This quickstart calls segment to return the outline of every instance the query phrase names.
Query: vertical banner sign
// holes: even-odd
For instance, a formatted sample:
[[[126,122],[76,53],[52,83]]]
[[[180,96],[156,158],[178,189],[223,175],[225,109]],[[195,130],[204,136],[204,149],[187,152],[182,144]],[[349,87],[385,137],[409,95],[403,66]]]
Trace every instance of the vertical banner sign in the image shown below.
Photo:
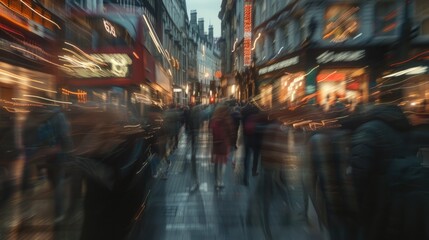
[[[245,0],[244,7],[244,43],[243,41],[244,47],[244,52],[243,50],[244,56],[244,66],[250,66],[252,58],[251,57],[251,47],[252,27],[252,1],[250,0]]]

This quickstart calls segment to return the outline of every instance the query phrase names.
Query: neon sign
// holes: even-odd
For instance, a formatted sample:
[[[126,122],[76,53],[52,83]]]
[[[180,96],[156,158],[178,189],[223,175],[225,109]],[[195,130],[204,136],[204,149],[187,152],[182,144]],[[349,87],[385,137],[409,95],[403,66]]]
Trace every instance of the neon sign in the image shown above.
[[[244,56],[244,66],[250,66],[251,64],[251,58],[252,44],[251,40],[252,34],[252,1],[247,0],[245,1],[244,10],[244,43],[243,41],[244,47],[244,52],[243,50]]]
[[[320,63],[337,62],[348,62],[357,61],[364,58],[365,56],[365,52],[364,50],[360,50],[358,51],[346,51],[337,53],[329,51],[327,51],[323,53],[317,57],[317,63],[322,64]]]
[[[284,68],[294,65],[295,65],[299,63],[299,56],[295,56],[295,57],[290,58],[277,63],[267,67],[265,67],[259,70],[259,74],[263,74],[267,73]]]
[[[112,36],[117,37],[115,28],[114,27],[110,22],[104,19],[103,18],[103,22],[106,32],[107,32],[112,35]]]

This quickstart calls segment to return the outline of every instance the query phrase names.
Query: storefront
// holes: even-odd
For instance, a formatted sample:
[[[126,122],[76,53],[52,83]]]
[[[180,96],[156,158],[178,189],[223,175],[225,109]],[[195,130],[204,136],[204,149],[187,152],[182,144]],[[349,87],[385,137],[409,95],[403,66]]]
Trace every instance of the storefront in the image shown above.
[[[260,67],[257,72],[259,76],[257,87],[259,90],[259,99],[262,105],[266,107],[281,106],[289,106],[298,103],[305,95],[305,78],[304,63],[305,57],[302,51],[294,54],[290,54],[274,62],[270,62]]]
[[[20,2],[16,3],[6,1],[6,3],[0,4],[0,44],[0,93],[1,105],[13,111],[11,104],[18,104],[13,102],[18,101],[31,93],[35,95],[40,94],[46,95],[54,97],[56,93],[56,67],[55,62],[57,58],[57,43],[61,28],[62,23],[50,12],[39,4],[33,3],[43,15],[45,20],[39,17],[35,14],[28,14],[31,9],[26,5]]]
[[[309,60],[310,65],[313,69],[317,68],[312,75],[307,75],[306,84],[306,94],[316,93],[316,103],[327,107],[338,100],[348,104],[352,107],[359,102],[368,102],[372,89],[375,85],[375,79],[383,65],[383,56],[382,51],[373,49],[318,49],[311,52]]]

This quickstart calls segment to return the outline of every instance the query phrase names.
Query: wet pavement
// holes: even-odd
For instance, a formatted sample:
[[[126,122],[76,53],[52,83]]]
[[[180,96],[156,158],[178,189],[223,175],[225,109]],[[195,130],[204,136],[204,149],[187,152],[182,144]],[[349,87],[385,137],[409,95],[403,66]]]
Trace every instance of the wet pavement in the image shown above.
[[[197,159],[199,183],[199,190],[191,192],[190,187],[192,183],[190,166],[191,150],[185,134],[181,137],[178,148],[171,157],[172,163],[166,180],[158,180],[153,187],[148,205],[140,222],[136,224],[131,239],[244,239],[324,239],[317,225],[317,221],[313,211],[306,211],[304,206],[305,198],[303,193],[301,171],[298,156],[289,156],[296,161],[296,165],[287,171],[289,191],[293,207],[290,216],[284,202],[279,199],[276,194],[270,200],[269,224],[272,234],[270,238],[264,227],[263,208],[263,172],[259,176],[251,177],[249,186],[243,185],[243,148],[241,136],[239,138],[239,147],[234,153],[235,169],[232,164],[232,160],[228,161],[224,182],[226,187],[219,191],[214,188],[214,168],[210,160],[210,138],[206,127],[198,137],[199,147],[197,154]],[[295,154],[303,151],[299,147],[292,145]]]
[[[260,169],[260,174],[250,178],[249,187],[243,184],[243,138],[239,134],[238,148],[233,154],[235,168],[232,163],[232,158],[228,162],[224,180],[225,188],[219,191],[214,188],[214,167],[210,158],[211,148],[210,136],[206,123],[198,138],[197,163],[197,169],[199,181],[199,188],[191,193],[190,188],[193,182],[191,176],[191,147],[186,134],[182,131],[178,147],[170,156],[171,163],[166,179],[156,178],[149,194],[149,201],[139,221],[135,223],[129,239],[183,240],[196,239],[329,239],[319,230],[317,218],[311,206],[306,210],[304,193],[302,185],[302,174],[301,155],[305,149],[294,141],[291,135],[289,142],[289,157],[293,164],[287,170],[287,179],[292,208],[290,210],[275,191],[269,200],[270,208],[268,220],[264,216],[264,190],[264,172]],[[76,211],[73,216],[61,224],[54,224],[52,191],[48,181],[44,179],[38,179],[32,190],[16,196],[4,206],[1,206],[0,219],[2,220],[0,228],[0,239],[79,239],[81,225],[83,218],[83,210]],[[24,199],[28,208],[19,205]],[[268,225],[271,231],[266,230]],[[82,205],[82,199],[78,200]]]

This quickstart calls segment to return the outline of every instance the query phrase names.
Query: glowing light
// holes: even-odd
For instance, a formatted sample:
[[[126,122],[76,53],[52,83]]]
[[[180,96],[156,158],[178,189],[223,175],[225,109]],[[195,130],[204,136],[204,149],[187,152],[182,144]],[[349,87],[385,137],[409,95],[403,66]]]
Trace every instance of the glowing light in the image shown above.
[[[419,67],[414,67],[404,70],[394,73],[381,77],[383,78],[387,78],[400,76],[405,75],[412,75],[423,74],[427,72],[428,68],[427,66],[417,66]]]
[[[251,53],[252,51],[252,44],[251,40],[252,36],[252,1],[247,0],[244,4],[244,12],[243,16],[244,28],[244,41],[243,43],[244,47],[243,52],[243,56],[244,66],[250,66],[252,61]]]
[[[18,101],[22,101],[27,102],[34,103],[42,105],[51,106],[60,106],[57,104],[52,104],[40,102],[32,100],[21,98],[12,98],[13,100]]]
[[[30,6],[22,0],[19,1],[22,3],[35,13],[44,19],[50,22],[56,26],[57,26],[58,29],[61,29],[59,25],[50,19],[47,18],[41,14],[36,11]]]
[[[136,57],[136,59],[139,59],[139,57],[136,52],[133,52],[134,57]]]
[[[164,57],[168,59],[169,59],[167,55],[166,51],[162,46],[161,42],[157,36],[154,30],[153,29],[152,25],[147,18],[146,15],[142,14],[143,18],[149,30],[149,33],[156,46],[158,51],[163,54]]]
[[[258,41],[261,36],[261,33],[258,33],[258,36],[255,38],[252,49],[251,50],[253,51],[255,49],[257,41]]]
[[[103,18],[103,22],[106,32],[110,34],[115,37],[117,37],[115,28],[114,27],[110,22],[104,19]]]
[[[236,38],[234,43],[233,46],[233,50],[230,52],[235,52],[236,48],[236,44],[238,43],[238,38]]]
[[[319,80],[318,78],[318,82],[322,82],[329,78],[338,72],[336,71],[333,72],[329,74],[325,77],[324,78]]]
[[[4,106],[2,107],[7,111],[11,113],[26,113],[30,112],[30,111],[17,108],[12,108]]]
[[[280,54],[280,53],[283,49],[285,47],[282,46],[279,50],[277,54],[276,55]]]
[[[57,64],[42,57],[32,52],[20,47],[18,47],[14,45],[11,45],[9,46],[13,48],[21,51],[31,55],[39,59],[51,64],[59,67],[64,67],[61,65]]]
[[[65,44],[66,44],[73,47],[74,48],[84,55],[86,57],[91,60],[100,64],[105,64],[102,60],[95,58],[92,56],[88,54],[82,50],[78,47],[68,42],[65,42]],[[76,55],[78,55],[77,53]]]
[[[45,84],[45,83],[41,81],[35,80],[12,73],[11,72],[0,69],[0,73],[6,76],[14,78],[20,80],[24,81],[33,82],[41,84]]]
[[[40,96],[32,95],[25,94],[22,96],[27,97],[28,97],[40,99],[52,102],[64,104],[73,104],[70,102],[60,101],[52,99],[46,98]]]
[[[400,65],[413,60],[414,59],[415,59],[429,53],[429,51],[425,51],[425,52],[418,54],[404,61],[391,64],[390,66],[395,66]]]

